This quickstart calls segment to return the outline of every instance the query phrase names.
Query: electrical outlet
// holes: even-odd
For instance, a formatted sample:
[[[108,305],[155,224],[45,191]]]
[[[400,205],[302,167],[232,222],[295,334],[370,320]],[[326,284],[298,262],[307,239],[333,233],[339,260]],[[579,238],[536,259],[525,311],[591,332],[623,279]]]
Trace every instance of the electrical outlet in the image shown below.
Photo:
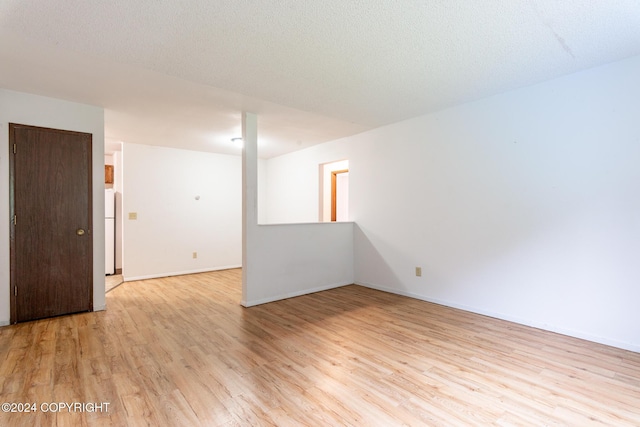
[[[128,219],[131,220],[137,220],[137,212],[129,212],[128,215]]]
[[[415,270],[415,274],[417,277],[421,277],[422,275],[422,271],[421,267],[416,267]]]
[[[192,258],[195,259],[197,258],[197,252],[193,252],[192,254]]]

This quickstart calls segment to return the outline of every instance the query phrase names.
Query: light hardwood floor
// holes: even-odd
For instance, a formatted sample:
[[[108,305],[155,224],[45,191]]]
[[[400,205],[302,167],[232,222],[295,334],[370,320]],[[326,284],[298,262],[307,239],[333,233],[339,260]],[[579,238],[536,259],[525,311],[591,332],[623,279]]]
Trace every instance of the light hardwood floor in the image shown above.
[[[105,292],[109,292],[118,286],[123,283],[123,277],[120,273],[115,275],[105,276]]]
[[[107,311],[61,317],[0,328],[0,402],[37,403],[36,413],[0,413],[0,426],[148,425],[153,426],[350,425],[354,426],[553,425],[587,426],[591,425],[640,426],[640,354],[629,352],[354,285],[246,309],[239,306],[241,271],[227,271],[126,283],[107,294]],[[43,412],[40,405],[52,402],[109,402],[107,412]]]

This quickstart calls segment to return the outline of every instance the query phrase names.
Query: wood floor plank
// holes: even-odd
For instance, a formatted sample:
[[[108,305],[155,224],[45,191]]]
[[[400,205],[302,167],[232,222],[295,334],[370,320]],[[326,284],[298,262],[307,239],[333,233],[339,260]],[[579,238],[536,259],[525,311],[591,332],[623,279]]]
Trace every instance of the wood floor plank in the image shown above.
[[[84,426],[249,426],[400,425],[417,426],[522,425],[577,426],[601,425],[640,426],[640,354],[353,285],[245,309],[240,306],[241,270],[225,271],[124,283],[107,294],[107,311],[52,318],[0,328],[0,391],[2,403],[108,402],[108,411],[12,413],[0,411],[0,425]]]

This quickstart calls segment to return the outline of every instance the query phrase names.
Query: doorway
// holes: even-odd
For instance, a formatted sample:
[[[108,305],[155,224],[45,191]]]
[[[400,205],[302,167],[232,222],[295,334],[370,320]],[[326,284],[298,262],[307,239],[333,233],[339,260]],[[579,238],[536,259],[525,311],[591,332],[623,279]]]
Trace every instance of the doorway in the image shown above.
[[[348,181],[349,161],[345,159],[322,164],[319,165],[319,180],[320,184],[319,199],[319,222],[344,221],[348,221],[349,216],[348,211],[348,197],[349,185]]]
[[[331,188],[331,221],[348,221],[348,201],[349,179],[349,169],[344,169],[342,170],[332,171]]]
[[[15,323],[60,315],[93,310],[93,254],[91,173],[92,157],[92,134],[15,124],[9,124],[10,170],[10,249],[11,323]]]

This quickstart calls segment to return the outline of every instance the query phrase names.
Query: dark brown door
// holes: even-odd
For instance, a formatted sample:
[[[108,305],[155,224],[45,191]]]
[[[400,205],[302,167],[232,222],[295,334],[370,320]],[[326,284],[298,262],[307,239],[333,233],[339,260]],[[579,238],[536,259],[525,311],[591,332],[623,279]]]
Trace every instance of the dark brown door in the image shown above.
[[[10,151],[11,245],[11,323],[92,310],[93,290],[91,200],[91,156],[92,134],[57,130],[23,125],[9,124]]]

